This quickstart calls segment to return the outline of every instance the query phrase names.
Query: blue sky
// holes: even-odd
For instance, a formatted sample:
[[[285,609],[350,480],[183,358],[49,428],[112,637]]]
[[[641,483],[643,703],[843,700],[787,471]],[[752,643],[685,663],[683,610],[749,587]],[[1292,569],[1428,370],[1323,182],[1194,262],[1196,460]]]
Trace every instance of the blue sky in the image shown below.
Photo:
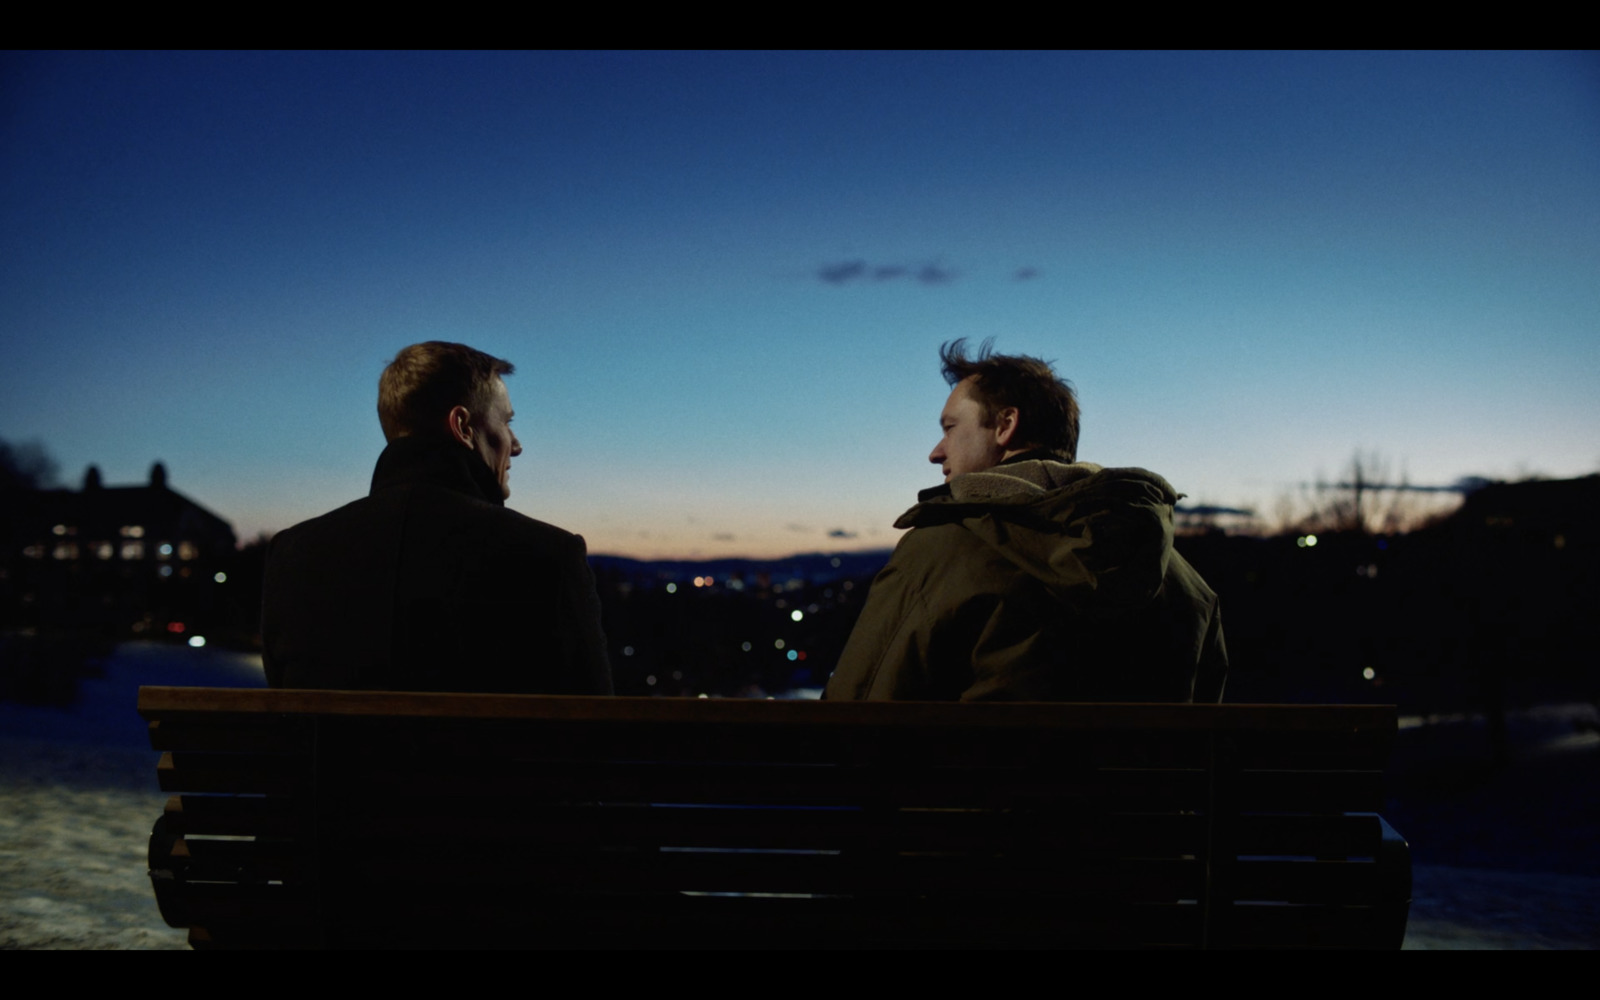
[[[928,462],[946,389],[936,370],[939,343],[964,336],[1053,360],[1082,394],[1082,459],[1158,470],[1195,501],[1275,510],[1306,481],[1337,474],[1355,451],[1377,451],[1415,483],[1449,483],[1463,476],[1582,475],[1600,466],[1600,57],[1588,53],[1351,53],[622,53],[14,53],[3,56],[4,133],[0,223],[0,438],[43,441],[74,484],[92,461],[112,484],[142,480],[159,457],[177,487],[232,520],[243,536],[278,529],[364,494],[382,439],[374,413],[376,376],[401,345],[428,338],[465,341],[519,365],[509,384],[526,453],[512,467],[513,507],[585,534],[593,551],[649,556],[759,555],[894,543],[893,518],[939,475]]]

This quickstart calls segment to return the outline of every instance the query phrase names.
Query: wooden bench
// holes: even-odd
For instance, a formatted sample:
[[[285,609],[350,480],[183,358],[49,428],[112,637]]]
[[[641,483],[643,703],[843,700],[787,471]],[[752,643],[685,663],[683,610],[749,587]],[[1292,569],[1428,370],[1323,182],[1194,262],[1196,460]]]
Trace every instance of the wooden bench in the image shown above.
[[[809,947],[1400,947],[1411,900],[1409,848],[1381,819],[1382,773],[1397,726],[1393,706],[840,703],[143,687],[138,698],[170,800],[151,840],[150,873],[163,916],[197,947]]]

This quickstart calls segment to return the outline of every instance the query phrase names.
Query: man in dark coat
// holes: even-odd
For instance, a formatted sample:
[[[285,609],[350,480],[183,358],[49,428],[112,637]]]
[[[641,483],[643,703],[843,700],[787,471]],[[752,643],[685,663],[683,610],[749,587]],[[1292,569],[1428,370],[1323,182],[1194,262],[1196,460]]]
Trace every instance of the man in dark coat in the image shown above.
[[[1173,547],[1172,511],[1179,496],[1161,476],[1136,468],[1109,469],[1076,461],[1078,406],[1071,389],[1039,359],[982,353],[969,361],[958,340],[942,351],[946,378],[954,387],[940,420],[945,435],[929,457],[945,474],[946,484],[925,491],[895,526],[909,529],[868,594],[867,602],[824,692],[827,699],[907,700],[1220,701],[1227,667],[1217,596]]]
[[[512,374],[512,364],[459,344],[428,342],[403,349],[380,377],[379,414],[388,445],[378,459],[369,496],[277,534],[268,551],[262,618],[265,669],[270,686],[292,688],[579,694],[613,693],[595,588],[583,538],[506,508],[510,462],[522,449],[510,426],[512,410],[502,375]]]

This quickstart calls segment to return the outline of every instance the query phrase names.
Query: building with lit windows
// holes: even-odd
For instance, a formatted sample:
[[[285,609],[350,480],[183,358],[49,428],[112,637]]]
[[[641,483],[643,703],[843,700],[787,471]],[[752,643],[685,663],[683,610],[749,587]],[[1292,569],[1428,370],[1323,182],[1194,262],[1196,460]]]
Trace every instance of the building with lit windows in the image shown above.
[[[7,544],[0,570],[0,625],[11,628],[91,630],[107,636],[179,634],[208,625],[220,611],[227,569],[233,565],[237,541],[231,524],[168,486],[165,465],[155,462],[146,485],[104,486],[97,466],[88,467],[81,490],[57,489],[8,493],[0,527]]]

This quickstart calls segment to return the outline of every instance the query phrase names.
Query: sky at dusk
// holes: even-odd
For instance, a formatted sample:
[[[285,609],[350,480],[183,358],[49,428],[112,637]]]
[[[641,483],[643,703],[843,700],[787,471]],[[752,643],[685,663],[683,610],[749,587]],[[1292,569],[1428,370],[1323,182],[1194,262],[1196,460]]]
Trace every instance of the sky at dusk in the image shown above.
[[[1592,53],[557,53],[317,53],[10,53],[0,57],[0,439],[43,443],[74,487],[92,462],[111,486],[142,481],[159,458],[174,487],[230,520],[242,537],[279,529],[364,495],[383,440],[375,414],[377,375],[401,346],[430,338],[465,342],[517,364],[508,383],[525,452],[511,468],[511,507],[585,535],[593,552],[652,557],[763,556],[894,544],[893,519],[941,475],[928,461],[947,389],[938,372],[938,345],[959,336],[1051,360],[1081,393],[1082,460],[1155,469],[1196,502],[1275,511],[1307,481],[1336,477],[1355,451],[1375,452],[1413,483],[1595,473],[1600,462],[1600,57]]]

